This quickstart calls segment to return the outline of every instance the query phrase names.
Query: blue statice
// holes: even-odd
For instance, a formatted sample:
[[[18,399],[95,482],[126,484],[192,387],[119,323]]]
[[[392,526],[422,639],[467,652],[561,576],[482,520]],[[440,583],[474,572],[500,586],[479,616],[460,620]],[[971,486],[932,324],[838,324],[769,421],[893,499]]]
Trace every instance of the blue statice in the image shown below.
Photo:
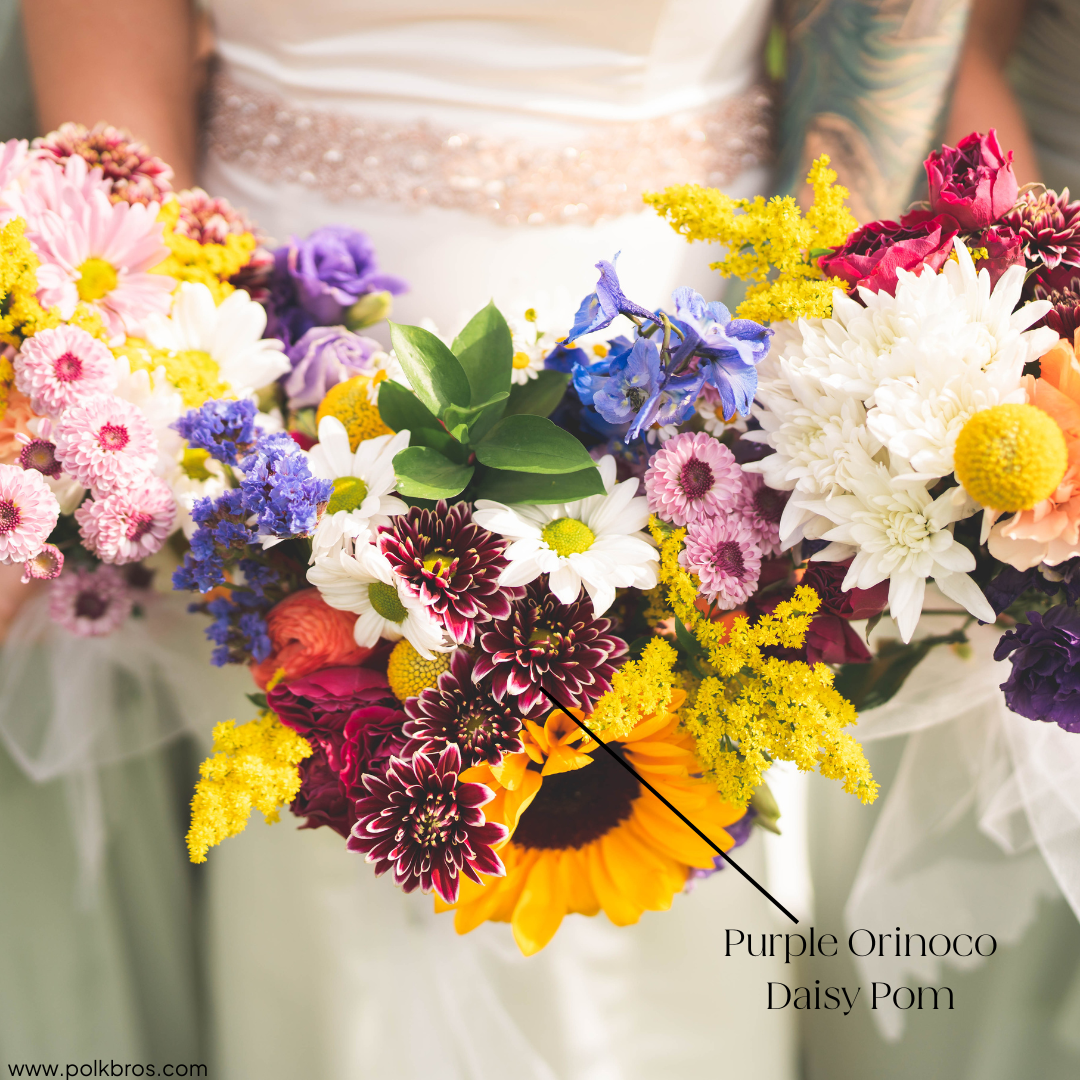
[[[218,399],[208,401],[198,408],[191,410],[172,424],[172,428],[183,436],[191,447],[206,450],[217,460],[232,466],[238,465],[239,456],[251,452],[258,431],[255,427],[256,405],[250,400],[235,401]]]
[[[619,256],[617,252],[612,262],[601,260],[594,266],[602,272],[595,291],[584,298],[575,316],[575,320],[566,340],[571,342],[583,336],[604,329],[620,314],[629,315],[652,322],[658,322],[655,313],[628,299],[623,293],[614,265]]]
[[[228,596],[218,597],[204,604],[192,605],[192,610],[201,610],[213,617],[213,621],[205,631],[208,638],[216,644],[210,660],[216,667],[231,663],[259,663],[273,652],[265,616],[275,601],[247,589],[233,589]]]
[[[240,485],[244,506],[261,536],[284,538],[309,535],[317,524],[319,504],[328,502],[333,492],[333,481],[316,478],[311,472],[305,454],[288,434],[281,432],[261,437],[252,453],[240,463],[244,476]]]
[[[705,379],[719,392],[725,417],[747,416],[757,388],[757,366],[768,353],[772,330],[750,320],[733,319],[725,306],[718,302],[707,303],[695,290],[684,287],[674,291],[675,317],[672,321],[684,336],[672,352],[672,365],[676,369],[696,357]]]
[[[225,563],[242,555],[257,539],[253,530],[244,523],[248,515],[240,490],[232,489],[226,491],[215,500],[208,497],[197,499],[191,514],[197,527],[190,541],[190,546],[181,565],[173,574],[173,588],[180,590],[205,592],[225,582]]]

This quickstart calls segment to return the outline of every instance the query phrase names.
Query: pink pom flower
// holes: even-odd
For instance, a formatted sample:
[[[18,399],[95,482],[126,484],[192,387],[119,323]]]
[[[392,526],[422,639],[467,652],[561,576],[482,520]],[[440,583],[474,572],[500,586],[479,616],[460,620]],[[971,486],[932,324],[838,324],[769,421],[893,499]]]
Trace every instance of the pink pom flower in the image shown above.
[[[760,474],[744,473],[742,489],[736,505],[737,514],[752,528],[757,546],[764,557],[780,553],[779,524],[790,493],[769,488]]]
[[[106,564],[123,564],[138,561],[159,551],[175,524],[177,510],[175,501],[167,484],[159,478],[147,477],[142,483],[117,490],[103,498],[87,500],[74,512],[84,544]]]
[[[46,543],[39,552],[24,563],[24,571],[21,582],[25,584],[32,580],[51,580],[60,576],[64,565],[64,555],[54,544]]]
[[[755,591],[760,572],[761,554],[750,526],[738,516],[705,519],[690,523],[678,563],[699,576],[702,594],[710,601],[716,601],[720,610],[729,610],[748,600]]]
[[[99,494],[138,482],[148,475],[157,458],[157,447],[152,428],[141,410],[131,402],[100,393],[66,410],[56,424],[53,434],[56,455],[66,472],[84,486]]]
[[[53,620],[73,634],[81,637],[104,636],[119,628],[131,613],[133,605],[133,597],[122,573],[111,566],[101,566],[92,571],[82,568],[63,574],[52,584],[49,605],[50,616]]]
[[[707,433],[681,433],[671,439],[653,457],[644,479],[649,509],[664,519],[681,526],[728,511],[735,503],[741,491],[741,470],[730,450]]]
[[[0,564],[23,563],[41,550],[58,519],[60,511],[59,505],[41,473],[33,470],[25,470],[16,465],[0,465]]]
[[[43,330],[26,341],[14,361],[16,387],[30,398],[32,408],[39,414],[54,415],[86,398],[88,394],[109,393],[116,385],[115,362],[111,350],[84,330],[65,325],[56,328]]]

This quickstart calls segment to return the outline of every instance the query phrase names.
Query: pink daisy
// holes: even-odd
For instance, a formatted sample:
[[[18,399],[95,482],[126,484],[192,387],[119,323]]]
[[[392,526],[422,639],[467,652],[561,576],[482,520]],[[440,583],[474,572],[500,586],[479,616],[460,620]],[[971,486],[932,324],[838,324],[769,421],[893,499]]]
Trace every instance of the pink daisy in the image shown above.
[[[35,438],[19,433],[15,437],[22,446],[18,460],[21,467],[25,469],[32,469],[51,479],[58,479],[61,472],[61,466],[55,455],[55,444],[43,438]]]
[[[652,458],[644,479],[649,509],[664,519],[680,526],[725,512],[733,507],[741,491],[741,470],[730,450],[707,433],[681,433],[671,439]]]
[[[61,575],[52,585],[49,606],[51,618],[70,632],[80,637],[103,636],[111,633],[122,625],[132,611],[133,597],[121,571],[109,566],[101,566],[92,571],[82,568]]]
[[[159,551],[174,527],[177,511],[176,503],[167,484],[157,477],[147,477],[142,483],[118,490],[104,497],[85,501],[74,513],[84,544],[106,564],[123,564],[138,561]]]
[[[96,169],[87,174],[82,157],[71,157],[63,170],[49,161],[35,162],[34,176],[44,181],[35,190],[9,200],[27,222],[27,236],[42,263],[38,270],[38,298],[45,307],[57,306],[63,319],[69,319],[81,299],[98,312],[113,339],[140,335],[143,321],[152,314],[168,314],[175,281],[163,275],[147,273],[170,253],[164,243],[158,204],[111,203]]]
[[[86,398],[88,394],[112,392],[117,382],[114,357],[107,347],[84,330],[65,325],[52,329],[46,329],[26,340],[14,360],[16,387],[30,398],[32,408],[40,414],[54,415]]]
[[[64,565],[64,555],[54,544],[46,543],[38,553],[26,561],[23,565],[24,569],[22,583],[27,583],[31,580],[51,580],[60,576]]]
[[[769,488],[760,474],[744,473],[742,489],[736,507],[737,514],[751,527],[762,556],[777,555],[781,550],[779,535],[779,524],[790,493]]]
[[[92,488],[97,495],[140,480],[150,472],[157,459],[157,444],[151,427],[142,411],[132,403],[110,395],[98,394],[66,410],[56,423],[54,431],[55,453],[67,473],[84,486]]]
[[[23,563],[41,550],[59,517],[59,505],[41,473],[14,465],[0,465],[0,564]]]
[[[752,528],[737,516],[702,519],[689,525],[684,548],[679,557],[680,565],[699,576],[702,594],[710,601],[716,601],[720,610],[729,610],[746,601],[755,591],[760,572],[761,556]]]

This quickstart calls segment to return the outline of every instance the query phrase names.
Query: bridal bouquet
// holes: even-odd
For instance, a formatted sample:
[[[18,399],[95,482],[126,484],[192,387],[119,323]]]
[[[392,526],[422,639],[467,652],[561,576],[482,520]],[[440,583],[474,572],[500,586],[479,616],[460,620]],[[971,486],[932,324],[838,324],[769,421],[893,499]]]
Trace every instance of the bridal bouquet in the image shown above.
[[[290,311],[269,295],[286,287],[291,274],[303,286],[294,248],[270,255],[240,213],[198,189],[174,192],[169,167],[116,128],[67,125],[32,144],[11,140],[0,149],[0,341],[0,562],[23,564],[23,580],[51,580],[50,613],[56,622],[76,636],[109,635],[139,611],[166,544],[194,531],[190,510],[199,499],[219,495],[230,483],[225,467],[185,438],[176,423],[191,407],[226,396],[255,412],[257,391],[292,369],[282,340],[264,336],[269,311]],[[369,264],[367,278],[339,291],[334,300],[378,306],[385,285]],[[294,315],[290,330],[304,332]]]
[[[772,332],[682,288],[670,313],[649,311],[624,297],[613,265],[604,261],[596,291],[585,299],[567,336],[542,327],[530,309],[515,332],[491,304],[447,342],[427,328],[390,324],[393,353],[365,355],[344,325],[310,329],[288,353],[291,369],[263,401],[276,407],[284,429],[269,428],[247,398],[214,398],[188,410],[173,428],[227,478],[222,490],[194,502],[191,541],[173,584],[202,596],[193,606],[210,616],[215,663],[247,663],[257,684],[255,721],[221,723],[195,795],[188,842],[193,860],[244,828],[253,808],[273,821],[284,804],[310,827],[327,826],[404,890],[434,892],[437,909],[453,909],[460,933],[489,920],[508,922],[523,953],[542,949],[568,913],[605,914],[620,926],[670,906],[676,893],[717,870],[754,821],[775,829],[776,810],[762,777],[776,759],[821,771],[867,802],[877,793],[862,751],[845,729],[857,719],[829,667],[838,642],[862,648],[846,620],[881,611],[885,595],[871,587],[842,598],[830,575],[804,571],[780,543],[778,527],[786,496],[743,467],[740,443]],[[627,335],[604,337],[616,318],[626,318]]]

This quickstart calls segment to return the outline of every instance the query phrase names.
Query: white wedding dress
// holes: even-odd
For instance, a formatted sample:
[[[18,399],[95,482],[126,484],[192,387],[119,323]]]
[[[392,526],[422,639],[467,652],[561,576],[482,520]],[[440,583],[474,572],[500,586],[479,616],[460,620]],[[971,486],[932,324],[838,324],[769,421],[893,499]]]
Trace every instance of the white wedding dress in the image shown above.
[[[395,302],[395,320],[415,323],[426,317],[451,332],[492,297],[511,314],[537,305],[552,322],[566,321],[597,279],[593,264],[622,250],[619,268],[628,296],[655,306],[684,283],[715,295],[720,285],[704,245],[689,246],[640,204],[640,192],[683,181],[711,182],[740,195],[765,190],[768,141],[767,98],[755,84],[770,7],[759,0],[485,0],[461,9],[435,0],[400,0],[396,3],[266,0],[212,0],[222,64],[212,97],[205,188],[245,208],[278,241],[336,221],[366,230],[376,244],[382,268],[411,282],[412,291]],[[301,833],[289,817],[271,828],[258,822],[211,854],[213,924],[211,948],[218,1065],[227,1080],[399,1080],[534,1080],[686,1080],[739,1075],[774,1080],[795,1076],[794,1018],[765,1008],[768,980],[794,980],[781,960],[724,957],[724,929],[779,933],[790,926],[735,872],[722,872],[629,929],[617,929],[604,918],[569,917],[550,946],[531,960],[519,956],[507,925],[489,924],[458,938],[449,916],[433,916],[430,897],[402,895],[326,829]],[[739,854],[752,874],[764,874],[763,840],[756,836]]]

